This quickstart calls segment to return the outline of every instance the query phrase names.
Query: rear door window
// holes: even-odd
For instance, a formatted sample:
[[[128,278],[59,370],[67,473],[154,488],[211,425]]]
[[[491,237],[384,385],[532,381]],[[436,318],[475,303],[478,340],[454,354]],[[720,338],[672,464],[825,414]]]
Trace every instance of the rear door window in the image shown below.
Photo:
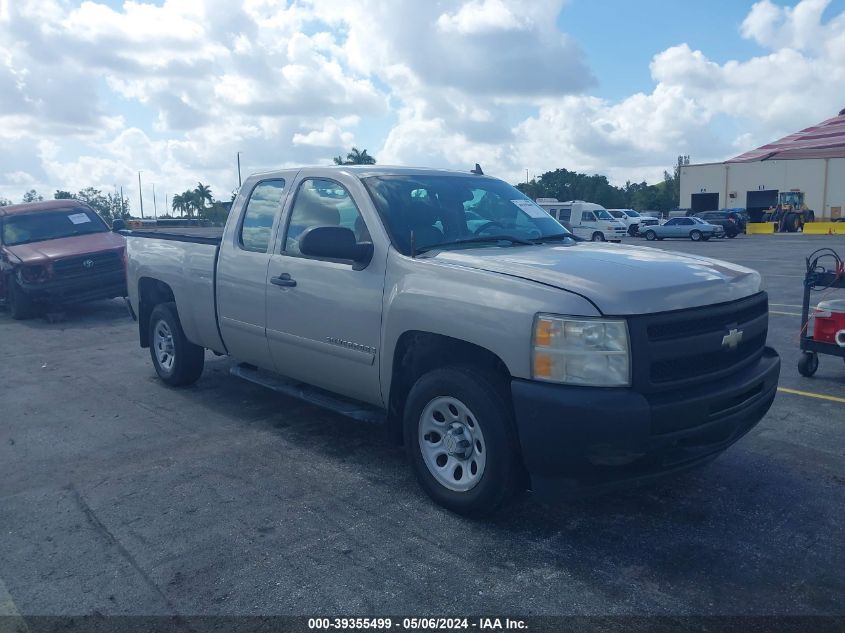
[[[254,188],[247,203],[239,232],[239,244],[244,250],[263,253],[267,251],[271,240],[274,221],[280,210],[282,194],[286,183],[283,179],[275,179],[261,182]]]

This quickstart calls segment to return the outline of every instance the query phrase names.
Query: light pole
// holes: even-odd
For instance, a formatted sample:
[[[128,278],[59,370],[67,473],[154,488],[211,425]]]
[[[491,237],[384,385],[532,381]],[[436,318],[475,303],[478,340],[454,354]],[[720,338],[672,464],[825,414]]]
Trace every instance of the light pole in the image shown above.
[[[240,152],[237,152],[237,165],[238,171],[239,185],[239,189],[242,185],[241,173],[240,158]]]
[[[155,191],[155,187],[153,182],[152,184],[153,201],[154,205],[154,216],[157,221],[157,209]]]
[[[142,190],[141,177],[141,171],[139,171],[138,174],[139,189],[140,211],[141,215],[141,219],[144,219],[143,202]]]

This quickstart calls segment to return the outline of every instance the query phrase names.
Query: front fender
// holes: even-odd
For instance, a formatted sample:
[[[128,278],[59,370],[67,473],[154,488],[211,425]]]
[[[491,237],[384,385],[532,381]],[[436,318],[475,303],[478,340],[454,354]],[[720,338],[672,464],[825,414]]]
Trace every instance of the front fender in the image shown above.
[[[407,331],[418,331],[446,336],[476,345],[489,351],[502,360],[512,377],[530,379],[531,340],[535,314],[543,312],[584,316],[601,316],[596,308],[581,296],[553,287],[500,273],[491,272],[424,259],[409,258],[390,250],[384,299],[380,373],[383,394],[389,394],[396,346],[401,336]]]

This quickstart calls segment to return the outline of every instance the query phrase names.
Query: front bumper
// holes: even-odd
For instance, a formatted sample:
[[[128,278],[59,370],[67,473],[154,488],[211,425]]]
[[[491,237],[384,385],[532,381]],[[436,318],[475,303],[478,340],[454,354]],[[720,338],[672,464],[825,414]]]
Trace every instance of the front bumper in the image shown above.
[[[629,389],[577,387],[514,379],[511,386],[516,420],[523,458],[534,492],[548,496],[600,492],[627,484],[643,482],[704,463],[714,458],[758,423],[769,409],[775,397],[781,361],[774,349],[766,348],[758,362],[725,379],[666,393],[644,395]],[[667,433],[656,430],[667,419],[683,420],[670,426],[678,430]]]
[[[37,302],[69,304],[126,296],[127,290],[125,273],[120,270],[107,273],[76,278],[52,280],[41,283],[20,283],[21,287],[30,298]]]

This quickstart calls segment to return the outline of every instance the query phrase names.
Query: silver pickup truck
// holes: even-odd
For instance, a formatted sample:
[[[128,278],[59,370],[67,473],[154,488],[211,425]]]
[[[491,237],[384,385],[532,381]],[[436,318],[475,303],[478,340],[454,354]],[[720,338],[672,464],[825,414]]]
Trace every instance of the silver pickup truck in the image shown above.
[[[643,247],[586,243],[574,237],[525,195],[500,180],[475,173],[365,166],[290,169],[253,175],[242,186],[221,235],[203,234],[202,230],[127,232],[129,298],[139,324],[140,346],[149,348],[157,374],[169,385],[188,385],[200,378],[206,350],[234,358],[233,374],[363,420],[384,422],[390,436],[405,443],[418,482],[433,499],[457,513],[489,514],[521,489],[549,495],[606,489],[622,483],[644,481],[709,461],[747,432],[765,415],[775,396],[781,361],[767,345],[768,303],[758,272],[723,262]]]

